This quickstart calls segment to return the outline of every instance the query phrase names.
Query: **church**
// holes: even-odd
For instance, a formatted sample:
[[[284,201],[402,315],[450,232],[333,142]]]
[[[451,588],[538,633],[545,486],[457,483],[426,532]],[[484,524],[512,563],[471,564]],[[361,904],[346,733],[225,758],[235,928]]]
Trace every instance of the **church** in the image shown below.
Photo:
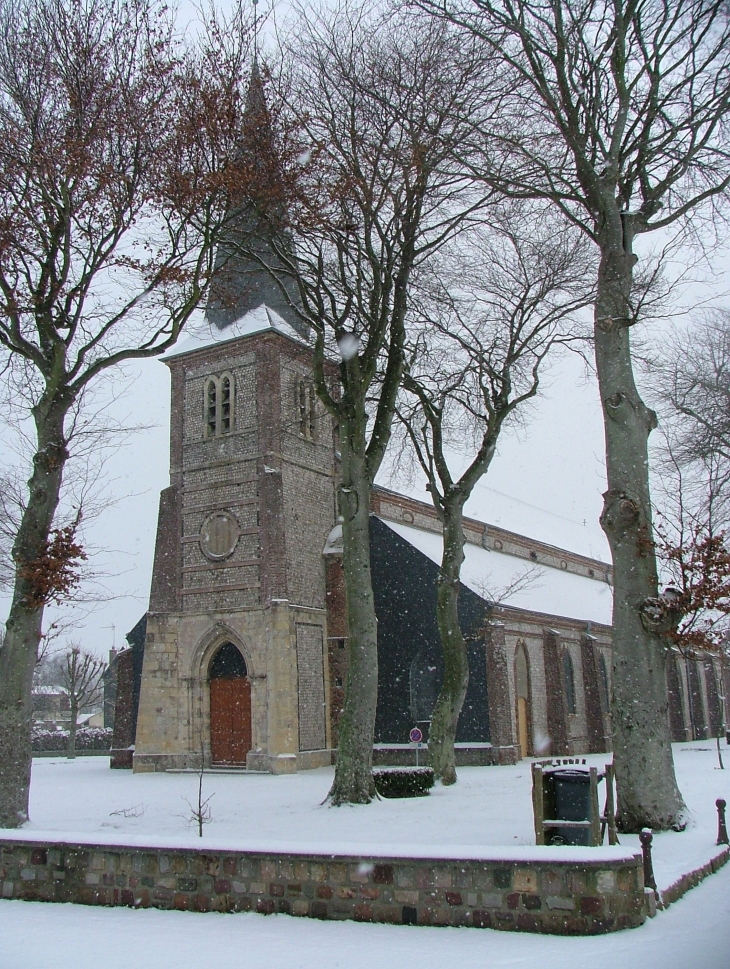
[[[112,765],[142,772],[207,767],[286,773],[333,764],[347,672],[347,626],[342,573],[341,529],[337,525],[338,458],[335,426],[315,395],[311,343],[286,294],[259,265],[221,247],[221,266],[205,310],[164,360],[171,373],[170,484],[161,494],[149,609],[128,637],[130,649],[117,656],[117,710]],[[610,750],[611,626],[612,578],[610,565],[468,518],[459,615],[470,653],[470,683],[457,734],[457,764],[513,763],[521,757],[570,755]],[[416,755],[408,733],[418,725],[427,739],[430,717],[439,689],[442,664],[435,612],[436,580],[441,553],[440,523],[431,505],[376,486],[371,507],[372,570],[378,625],[378,705],[374,757],[375,763],[413,763]],[[718,671],[710,657],[688,662],[672,656],[668,667],[673,738],[692,739],[719,728],[722,718]],[[265,113],[260,79],[254,73],[247,111]],[[262,254],[274,257],[261,224],[256,224]],[[244,212],[239,229],[251,233],[253,224]]]

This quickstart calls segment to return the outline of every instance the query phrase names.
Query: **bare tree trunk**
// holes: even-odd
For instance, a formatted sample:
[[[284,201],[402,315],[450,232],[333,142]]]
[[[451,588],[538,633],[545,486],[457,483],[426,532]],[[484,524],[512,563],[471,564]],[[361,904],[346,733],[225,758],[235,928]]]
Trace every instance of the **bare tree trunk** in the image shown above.
[[[31,738],[32,716],[31,700],[32,680],[41,637],[44,606],[36,601],[33,585],[23,570],[24,565],[37,559],[45,549],[59,500],[63,471],[67,457],[63,427],[67,409],[55,403],[49,407],[44,398],[33,408],[38,446],[33,461],[33,473],[29,483],[29,498],[13,548],[16,571],[13,597],[6,627],[6,637],[0,653],[0,765],[0,827],[18,827],[28,819],[29,791],[32,760]]]
[[[348,666],[345,704],[339,726],[339,744],[335,777],[328,797],[332,804],[355,803],[369,803],[375,794],[372,772],[372,759],[378,683],[377,625],[371,575],[369,525],[371,483],[363,451],[350,444],[351,430],[343,420],[341,430],[342,462],[341,513],[343,520],[343,569],[347,603],[348,629]]]
[[[443,503],[443,556],[437,582],[437,618],[444,659],[444,679],[433,713],[429,732],[428,749],[429,765],[433,768],[435,776],[446,785],[454,784],[457,780],[454,747],[459,718],[468,687],[469,675],[467,647],[459,625],[458,605],[460,572],[464,559],[463,500],[447,496]]]
[[[683,826],[685,807],[676,782],[670,738],[666,681],[666,649],[658,607],[658,577],[652,528],[648,473],[648,437],[657,420],[639,396],[633,377],[629,334],[632,273],[635,258],[616,211],[617,225],[605,230],[601,242],[601,260],[595,309],[595,357],[604,418],[608,490],[605,494],[601,523],[611,548],[615,579],[613,625],[613,687],[612,728],[621,828],[634,832],[646,826],[656,829]]]
[[[76,755],[76,739],[78,711],[78,701],[72,696],[70,699],[70,710],[71,718],[69,728],[69,733],[67,749],[67,759],[75,759]]]

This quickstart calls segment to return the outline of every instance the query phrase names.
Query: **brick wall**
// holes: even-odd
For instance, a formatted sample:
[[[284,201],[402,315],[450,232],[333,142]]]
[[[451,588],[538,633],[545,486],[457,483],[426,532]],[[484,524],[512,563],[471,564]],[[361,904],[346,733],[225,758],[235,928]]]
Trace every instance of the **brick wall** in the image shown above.
[[[554,756],[570,753],[568,742],[568,730],[566,706],[563,682],[560,645],[557,631],[545,629],[543,637],[543,652],[545,672],[548,732],[549,740],[549,753]]]
[[[602,752],[608,749],[604,730],[604,719],[600,691],[598,665],[595,642],[595,637],[585,634],[581,638],[581,657],[583,690],[585,699],[585,710],[588,739],[587,752],[592,753]]]
[[[514,763],[520,757],[515,726],[511,710],[513,706],[510,688],[510,675],[511,655],[508,659],[504,627],[502,623],[491,623],[487,629],[486,646],[487,680],[490,720],[490,732],[492,744],[499,752],[496,762],[506,764]]]
[[[325,601],[325,585],[322,552],[326,539],[335,522],[335,475],[333,429],[332,419],[318,400],[315,404],[315,435],[310,440],[301,434],[299,387],[302,382],[309,384],[313,379],[311,355],[292,344],[281,357],[281,449],[284,503],[283,510],[285,527],[287,586],[290,602],[322,609]]]
[[[536,849],[535,857],[526,860],[413,858],[236,852],[211,849],[163,849],[0,840],[0,882],[3,898],[199,911],[281,913],[322,919],[428,925],[447,925],[577,935],[605,933],[642,924],[646,916],[641,857],[618,849],[595,849],[595,861],[566,862],[549,849]]]

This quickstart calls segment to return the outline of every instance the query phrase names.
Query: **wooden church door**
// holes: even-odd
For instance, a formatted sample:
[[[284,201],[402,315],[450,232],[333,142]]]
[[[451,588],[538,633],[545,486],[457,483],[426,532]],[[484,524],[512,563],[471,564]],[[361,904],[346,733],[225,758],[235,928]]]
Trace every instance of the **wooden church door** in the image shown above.
[[[245,766],[247,753],[252,748],[251,719],[251,684],[248,678],[245,662],[238,649],[231,643],[225,643],[217,652],[211,664],[209,676],[210,694],[210,733],[212,764]]]
[[[530,684],[528,660],[524,644],[520,641],[515,658],[515,690],[517,701],[517,722],[518,744],[520,751],[520,757],[524,758],[529,756],[531,752],[530,727]]]

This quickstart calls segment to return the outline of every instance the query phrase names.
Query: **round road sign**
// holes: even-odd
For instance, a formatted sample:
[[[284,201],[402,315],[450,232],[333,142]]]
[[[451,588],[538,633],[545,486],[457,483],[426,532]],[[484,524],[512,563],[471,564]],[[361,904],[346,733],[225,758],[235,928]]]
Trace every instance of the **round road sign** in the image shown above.
[[[423,733],[419,727],[415,727],[411,729],[409,736],[410,742],[417,744],[422,742],[423,738]]]

